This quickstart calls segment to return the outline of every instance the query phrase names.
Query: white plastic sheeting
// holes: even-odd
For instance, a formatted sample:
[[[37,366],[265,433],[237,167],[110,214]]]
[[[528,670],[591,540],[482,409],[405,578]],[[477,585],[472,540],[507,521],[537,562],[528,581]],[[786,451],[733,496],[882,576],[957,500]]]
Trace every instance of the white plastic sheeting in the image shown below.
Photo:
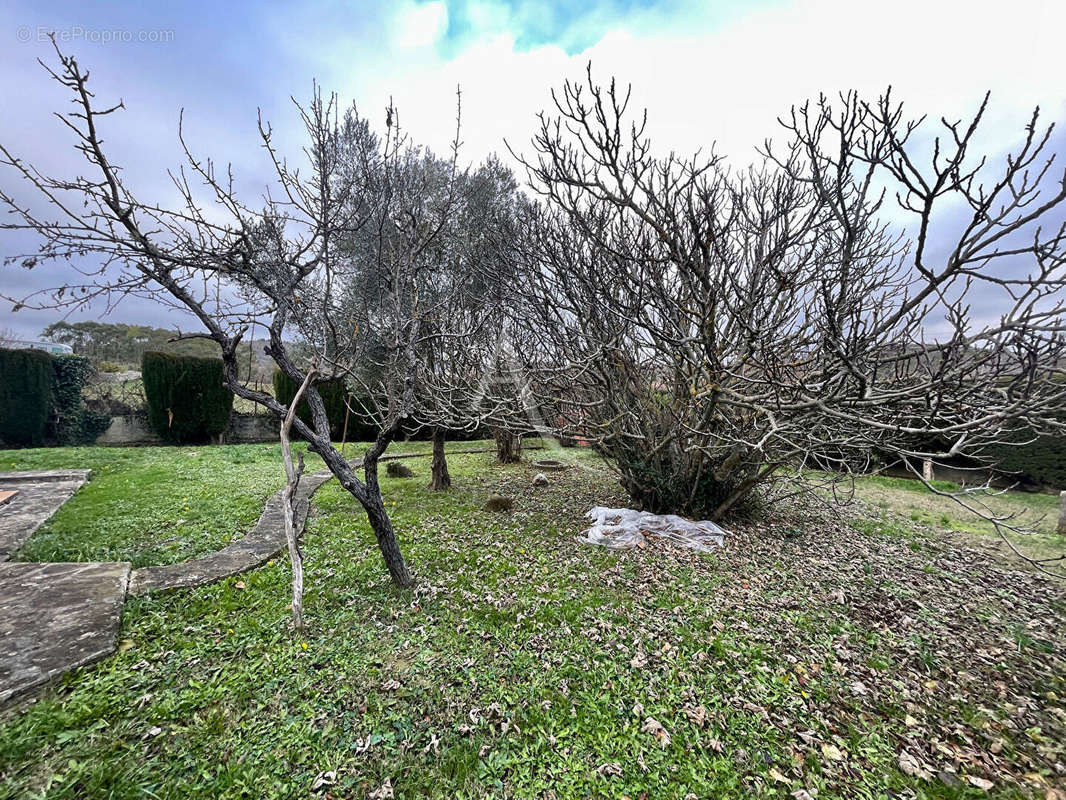
[[[577,540],[582,542],[617,549],[644,547],[646,537],[657,537],[666,539],[681,546],[703,552],[708,552],[723,545],[726,531],[710,521],[693,522],[674,515],[658,515],[625,508],[597,507],[592,508],[585,516],[594,523]]]

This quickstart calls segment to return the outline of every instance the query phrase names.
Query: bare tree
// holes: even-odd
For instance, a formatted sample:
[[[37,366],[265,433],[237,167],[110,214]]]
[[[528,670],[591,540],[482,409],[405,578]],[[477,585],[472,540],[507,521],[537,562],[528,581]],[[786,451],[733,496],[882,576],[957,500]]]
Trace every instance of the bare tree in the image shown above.
[[[939,136],[919,142],[922,120],[909,122],[888,94],[870,103],[853,94],[796,107],[783,122],[787,138],[782,148],[766,145],[763,164],[731,171],[717,154],[657,157],[645,132],[646,116],[628,114],[629,92],[595,84],[590,71],[585,84],[567,83],[556,97],[555,117],[542,113],[532,158],[524,159],[531,185],[544,201],[527,239],[524,357],[538,393],[559,403],[563,430],[582,436],[617,463],[626,490],[644,507],[720,518],[754,501],[758,487],[773,487],[778,497],[802,490],[868,465],[872,452],[895,454],[918,470],[921,459],[980,454],[1021,422],[1043,430],[1066,401],[1062,376],[1066,234],[1054,217],[1066,196],[1066,174],[1051,173],[1054,157],[1045,151],[1051,128],[1040,130],[1035,112],[1020,145],[999,167],[970,151],[986,105],[964,124],[943,121]],[[882,201],[895,193],[907,229],[890,225]],[[999,304],[991,319],[972,314],[969,304],[978,298]],[[938,226],[940,218],[963,208],[962,224]]]
[[[404,217],[411,209],[393,200],[415,196],[398,185],[411,150],[394,125],[395,110],[387,110],[386,135],[379,140],[354,110],[342,118],[335,97],[325,97],[317,87],[309,105],[297,106],[307,133],[304,169],[291,166],[275,148],[271,127],[260,118],[259,135],[275,169],[276,185],[255,209],[240,199],[231,174],[194,155],[178,130],[188,162],[171,176],[182,202],[172,209],[138,198],[104,149],[102,129],[123,106],[98,107],[88,84],[88,73],[57,48],[58,68],[43,67],[74,95],[75,111],[57,116],[75,136],[76,147],[89,164],[89,174],[70,177],[47,176],[0,146],[1,165],[37,197],[33,202],[19,199],[10,179],[0,188],[0,200],[11,213],[3,229],[31,231],[41,243],[36,252],[11,255],[4,260],[30,268],[44,260],[70,261],[73,281],[16,300],[16,307],[79,307],[93,300],[139,295],[191,311],[204,331],[185,335],[212,339],[220,346],[226,386],[239,397],[259,403],[283,419],[290,410],[271,396],[239,382],[238,345],[251,326],[260,324],[269,336],[268,355],[297,386],[307,382],[305,393],[312,423],[294,417],[290,426],[364,508],[391,578],[401,588],[414,584],[382,499],[378,477],[378,461],[409,416],[414,399],[420,319],[418,306],[396,307],[399,313],[389,320],[390,376],[388,407],[379,434],[358,465],[350,464],[331,443],[329,422],[316,383],[343,373],[334,356],[350,332],[334,326],[317,332],[300,327],[316,308],[333,306],[337,277],[353,273],[352,258],[339,244],[369,226],[403,229],[405,236],[380,240],[377,252],[399,264],[412,264],[437,233],[432,226],[408,231]],[[312,354],[319,357],[320,373],[308,380]],[[327,312],[320,317],[329,323],[337,317]]]

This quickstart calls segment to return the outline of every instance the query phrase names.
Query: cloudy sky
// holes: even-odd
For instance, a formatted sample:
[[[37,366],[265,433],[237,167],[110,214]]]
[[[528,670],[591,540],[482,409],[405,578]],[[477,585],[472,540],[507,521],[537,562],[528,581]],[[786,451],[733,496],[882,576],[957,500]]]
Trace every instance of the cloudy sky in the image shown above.
[[[958,117],[974,111],[986,89],[993,95],[981,142],[988,152],[999,155],[1017,141],[1033,107],[1040,104],[1046,120],[1066,120],[1061,37],[1066,27],[1066,4],[1060,0],[999,2],[939,0],[727,0],[718,2],[601,0],[579,3],[512,0],[404,0],[339,3],[204,2],[160,4],[8,0],[0,9],[0,142],[46,172],[70,172],[78,163],[67,134],[50,113],[65,109],[68,99],[35,62],[51,55],[44,35],[52,30],[91,72],[100,101],[122,98],[128,109],[105,130],[106,142],[140,197],[166,203],[174,196],[164,170],[182,162],[175,137],[179,110],[184,107],[187,137],[198,151],[232,167],[248,192],[265,182],[268,168],[256,138],[257,107],[275,124],[283,147],[294,153],[300,144],[290,97],[307,98],[314,78],[378,122],[391,96],[414,138],[442,151],[453,133],[456,86],[463,88],[464,156],[473,162],[494,151],[505,153],[504,139],[522,151],[534,130],[536,113],[550,103],[550,88],[580,75],[590,60],[597,76],[633,83],[635,103],[649,108],[650,130],[658,149],[686,152],[717,143],[716,149],[738,164],[748,162],[788,106],[818,94],[854,89],[873,96],[890,84],[914,115]],[[26,271],[11,266],[0,270],[0,286],[6,295],[62,281],[62,267]],[[0,308],[0,326],[34,337],[55,315]],[[106,320],[159,324],[180,322],[141,300],[121,305]],[[0,231],[0,255],[25,250],[27,243],[20,235]],[[105,309],[96,307],[73,318],[99,318]],[[1055,145],[1066,152],[1066,139],[1058,136]],[[12,177],[0,170],[6,188]]]

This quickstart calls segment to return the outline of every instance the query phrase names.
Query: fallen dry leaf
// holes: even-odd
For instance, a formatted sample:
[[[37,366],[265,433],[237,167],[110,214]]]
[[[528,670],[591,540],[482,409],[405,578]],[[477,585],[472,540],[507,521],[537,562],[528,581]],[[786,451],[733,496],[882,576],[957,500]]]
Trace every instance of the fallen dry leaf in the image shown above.
[[[685,704],[682,710],[683,715],[691,722],[700,728],[704,728],[707,723],[707,713],[705,707],[702,705],[695,706],[691,704]]]
[[[821,753],[828,759],[838,761],[843,760],[844,756],[842,752],[835,745],[827,743],[821,744]]]
[[[910,776],[929,780],[930,774],[908,751],[904,750],[899,753],[898,765],[901,771]]]
[[[671,736],[660,722],[651,717],[647,717],[644,722],[641,731],[652,735],[659,741],[661,747],[665,748],[670,744]]]
[[[380,788],[369,793],[368,800],[392,800],[394,794],[390,779],[386,778]]]
[[[311,786],[311,791],[316,791],[323,787],[333,785],[336,781],[336,771],[322,771],[324,772],[319,772]]]

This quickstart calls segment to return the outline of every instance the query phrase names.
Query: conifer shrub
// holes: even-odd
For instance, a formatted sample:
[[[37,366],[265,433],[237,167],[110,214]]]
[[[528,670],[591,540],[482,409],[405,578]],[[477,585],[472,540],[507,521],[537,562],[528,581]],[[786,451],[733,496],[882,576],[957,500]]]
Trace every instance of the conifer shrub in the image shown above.
[[[343,434],[348,390],[343,380],[335,379],[314,383],[323,400],[330,427],[331,438],[335,441],[341,440]],[[349,414],[346,441],[370,441],[376,438],[379,429],[365,417],[372,407],[369,402],[352,395],[352,413]],[[273,379],[275,398],[284,405],[288,407],[300,386],[280,370],[276,370]],[[310,409],[305,399],[301,401],[297,409],[297,416],[309,426],[313,426]]]
[[[157,352],[146,352],[142,359],[142,377],[148,408],[148,423],[164,440],[175,443],[205,442],[220,436],[228,428],[233,404],[233,393],[224,385],[223,366],[221,359],[204,358]]]
[[[43,351],[26,349],[0,349],[0,442],[7,446],[38,446],[45,443],[48,422],[51,414],[53,369],[51,356]]]

